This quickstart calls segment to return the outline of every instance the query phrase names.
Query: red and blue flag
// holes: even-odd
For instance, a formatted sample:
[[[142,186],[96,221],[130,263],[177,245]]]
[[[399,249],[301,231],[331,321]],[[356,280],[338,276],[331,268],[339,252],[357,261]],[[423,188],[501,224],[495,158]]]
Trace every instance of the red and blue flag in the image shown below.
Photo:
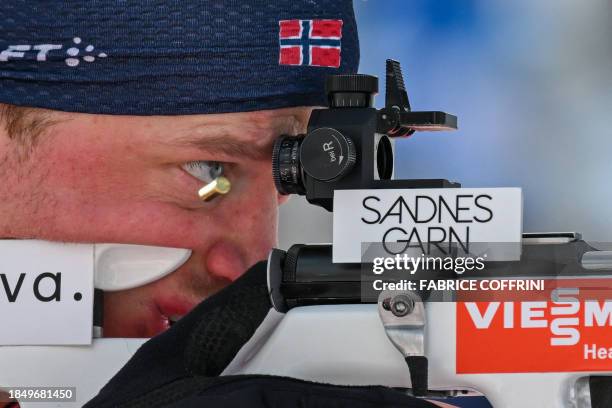
[[[288,65],[317,66],[339,68],[341,60],[341,41],[343,20],[322,19],[304,20],[295,19],[279,21],[279,42],[280,48],[279,65]]]

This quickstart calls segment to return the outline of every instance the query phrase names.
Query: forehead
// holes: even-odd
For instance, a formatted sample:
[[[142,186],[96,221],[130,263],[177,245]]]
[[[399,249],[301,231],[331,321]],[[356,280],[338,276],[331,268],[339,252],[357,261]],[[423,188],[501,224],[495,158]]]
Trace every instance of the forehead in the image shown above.
[[[225,136],[245,141],[253,141],[273,135],[278,132],[300,132],[305,129],[312,107],[298,107],[272,110],[231,113],[166,116],[132,116],[110,115],[71,114],[79,122],[83,121],[98,128],[105,128],[114,133],[147,134],[148,138],[156,138],[169,142],[207,136],[214,137]]]

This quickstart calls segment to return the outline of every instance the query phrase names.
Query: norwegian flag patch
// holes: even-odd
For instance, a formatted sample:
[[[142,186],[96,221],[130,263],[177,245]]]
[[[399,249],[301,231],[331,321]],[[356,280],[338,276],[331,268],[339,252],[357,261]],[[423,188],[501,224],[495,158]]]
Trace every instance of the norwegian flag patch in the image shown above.
[[[279,21],[279,44],[280,48],[279,65],[295,65],[328,67],[339,68],[341,60],[341,42],[343,21],[327,19],[303,20],[296,19]]]

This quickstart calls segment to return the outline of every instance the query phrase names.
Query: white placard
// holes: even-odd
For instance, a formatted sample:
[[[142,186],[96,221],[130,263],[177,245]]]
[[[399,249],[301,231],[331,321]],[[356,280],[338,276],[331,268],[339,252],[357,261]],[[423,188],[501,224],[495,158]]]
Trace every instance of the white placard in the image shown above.
[[[464,243],[520,243],[522,234],[522,193],[520,188],[448,188],[444,189],[338,190],[334,193],[333,236],[333,262],[361,262],[362,243],[387,243],[408,242],[413,245],[418,242]],[[498,254],[494,260],[512,260],[520,256],[520,245],[516,245],[518,252]]]
[[[0,240],[0,345],[82,345],[91,344],[93,316],[93,277],[94,271],[93,244],[68,244],[34,240]]]

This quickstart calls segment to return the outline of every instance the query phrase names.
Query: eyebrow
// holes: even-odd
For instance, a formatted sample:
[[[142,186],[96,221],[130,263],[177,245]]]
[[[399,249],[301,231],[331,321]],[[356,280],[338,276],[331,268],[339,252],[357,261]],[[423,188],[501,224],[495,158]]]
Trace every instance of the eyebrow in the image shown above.
[[[273,139],[264,144],[255,144],[244,141],[237,140],[228,135],[218,135],[219,136],[193,137],[186,137],[175,141],[175,144],[187,147],[194,147],[212,153],[218,152],[228,156],[244,157],[253,160],[264,160],[270,158],[272,153]]]

